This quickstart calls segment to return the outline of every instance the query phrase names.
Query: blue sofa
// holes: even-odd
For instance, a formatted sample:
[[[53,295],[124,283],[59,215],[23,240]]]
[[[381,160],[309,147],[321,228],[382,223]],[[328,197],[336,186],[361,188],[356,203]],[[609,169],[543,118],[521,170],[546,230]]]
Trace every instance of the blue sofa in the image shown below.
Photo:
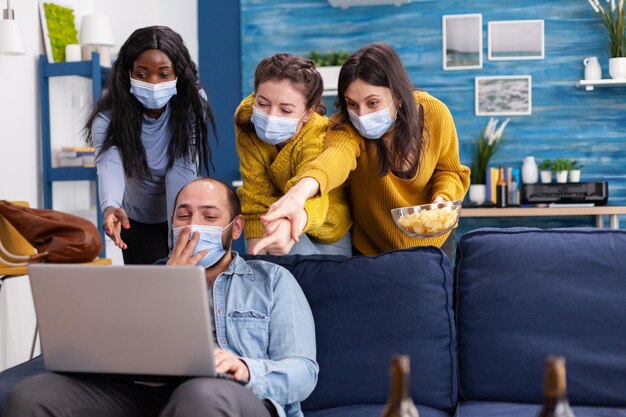
[[[388,365],[393,353],[405,353],[411,356],[411,393],[422,417],[535,416],[541,403],[544,359],[548,354],[561,354],[567,359],[569,397],[577,416],[626,416],[626,232],[595,229],[479,229],[462,236],[457,247],[457,264],[454,273],[446,256],[437,248],[419,248],[390,252],[375,257],[299,256],[271,258],[294,272],[309,301],[315,316],[320,373],[317,388],[302,405],[306,417],[379,416],[388,395]],[[0,411],[7,391],[22,378],[43,372],[43,362],[39,358],[0,374]]]

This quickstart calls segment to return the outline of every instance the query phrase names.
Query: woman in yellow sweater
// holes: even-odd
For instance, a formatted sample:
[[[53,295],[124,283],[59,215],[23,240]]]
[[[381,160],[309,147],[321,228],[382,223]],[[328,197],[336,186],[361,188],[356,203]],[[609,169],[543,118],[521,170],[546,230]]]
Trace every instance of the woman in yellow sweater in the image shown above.
[[[344,186],[337,187],[327,193],[310,199],[300,208],[301,212],[298,235],[292,240],[290,222],[280,218],[266,225],[265,234],[259,218],[302,177],[305,167],[317,158],[322,151],[328,124],[321,98],[323,90],[322,78],[311,60],[288,54],[278,54],[261,60],[255,71],[254,93],[242,101],[235,114],[236,143],[239,156],[243,185],[238,191],[245,220],[245,234],[248,252],[274,254],[351,254],[350,228],[352,224]]]
[[[354,248],[362,254],[371,255],[395,249],[426,245],[439,246],[451,257],[454,245],[453,233],[431,238],[420,239],[407,236],[395,224],[390,213],[393,208],[462,199],[469,188],[469,169],[460,164],[456,131],[451,114],[443,103],[427,93],[414,88],[396,52],[386,44],[375,43],[366,46],[351,56],[342,67],[338,81],[337,113],[331,117],[324,152],[303,171],[300,181],[262,217],[263,224],[285,217],[292,223],[292,235],[297,235],[302,213],[300,209],[308,198],[323,196],[349,179],[349,192],[353,221],[352,240]]]

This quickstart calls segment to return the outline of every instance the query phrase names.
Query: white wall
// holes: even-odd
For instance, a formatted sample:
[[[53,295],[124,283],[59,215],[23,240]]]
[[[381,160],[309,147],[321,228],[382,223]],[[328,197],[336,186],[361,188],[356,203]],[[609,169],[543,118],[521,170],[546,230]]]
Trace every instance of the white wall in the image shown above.
[[[135,29],[153,25],[163,25],[168,26],[181,35],[184,40],[194,62],[198,62],[197,0],[178,0],[174,1],[158,0],[151,1],[145,0],[93,0],[95,7],[94,13],[105,14],[110,17],[116,43],[115,51],[119,50],[119,47]]]

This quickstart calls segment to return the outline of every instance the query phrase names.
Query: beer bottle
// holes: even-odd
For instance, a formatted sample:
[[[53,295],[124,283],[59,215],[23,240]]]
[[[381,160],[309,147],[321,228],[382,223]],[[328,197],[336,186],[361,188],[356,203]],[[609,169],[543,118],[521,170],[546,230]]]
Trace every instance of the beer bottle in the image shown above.
[[[551,356],[547,358],[545,368],[544,393],[543,406],[537,417],[575,417],[566,396],[566,378],[565,359],[562,357]]]
[[[501,164],[499,167],[499,174],[498,179],[496,185],[496,206],[500,208],[506,207],[507,203],[507,185],[504,176],[504,168]]]
[[[395,355],[392,359],[390,370],[390,388],[388,401],[380,417],[419,417],[419,414],[414,404],[409,392],[410,360],[407,355]]]

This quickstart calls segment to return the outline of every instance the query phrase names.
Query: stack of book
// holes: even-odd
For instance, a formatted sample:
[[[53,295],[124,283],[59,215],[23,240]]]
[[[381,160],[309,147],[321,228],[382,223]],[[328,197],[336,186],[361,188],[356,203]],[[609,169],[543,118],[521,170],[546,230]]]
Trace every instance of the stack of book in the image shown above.
[[[58,153],[59,167],[95,167],[95,147],[85,147],[64,146]]]

